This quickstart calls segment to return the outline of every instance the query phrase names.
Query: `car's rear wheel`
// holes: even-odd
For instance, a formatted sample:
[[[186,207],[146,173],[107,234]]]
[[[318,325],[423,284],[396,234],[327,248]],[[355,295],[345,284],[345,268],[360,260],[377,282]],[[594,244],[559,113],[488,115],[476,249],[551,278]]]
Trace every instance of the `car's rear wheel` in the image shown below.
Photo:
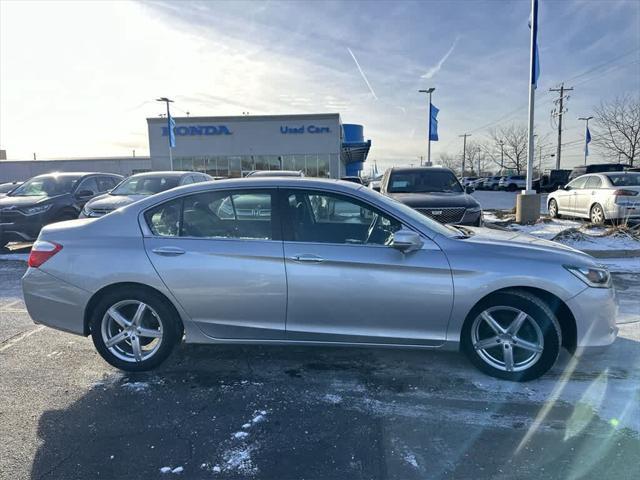
[[[559,218],[558,210],[558,206],[556,200],[552,198],[549,202],[548,207],[548,212],[550,217],[553,218]]]
[[[590,220],[592,224],[599,225],[603,225],[605,222],[605,216],[603,208],[600,204],[595,204],[591,207],[590,214]]]
[[[106,361],[117,368],[133,372],[150,370],[160,365],[171,353],[175,346],[182,339],[182,327],[174,308],[159,294],[142,289],[138,291],[117,290],[107,294],[98,303],[92,314],[90,328],[93,342],[97,350]]]
[[[517,189],[517,185],[515,184],[509,184],[507,188],[509,192],[510,191],[516,191]]]
[[[463,329],[461,341],[462,349],[477,368],[491,376],[512,381],[527,381],[540,377],[552,367],[558,356],[561,344],[560,328],[554,314],[546,304],[536,296],[524,291],[514,290],[492,295],[478,304],[469,315]]]

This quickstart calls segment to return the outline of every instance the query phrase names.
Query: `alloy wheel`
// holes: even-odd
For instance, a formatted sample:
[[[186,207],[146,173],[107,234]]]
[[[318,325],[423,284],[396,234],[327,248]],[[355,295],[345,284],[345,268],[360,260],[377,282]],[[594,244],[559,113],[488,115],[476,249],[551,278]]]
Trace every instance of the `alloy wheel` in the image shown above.
[[[536,363],[542,355],[544,348],[544,336],[538,324],[525,312],[514,307],[504,306],[496,306],[487,309],[480,313],[473,322],[471,330],[471,339],[472,347],[483,361],[494,368],[507,372],[516,372],[526,370]]]
[[[134,363],[141,362],[150,358],[156,353],[162,344],[163,334],[163,323],[160,317],[152,307],[138,300],[124,300],[118,302],[107,309],[102,319],[101,326],[102,339],[107,349],[118,358],[124,361]]]
[[[553,218],[557,217],[558,212],[557,208],[557,204],[555,200],[552,199],[549,203],[549,205],[548,209],[550,217]]]
[[[597,204],[592,207],[591,212],[591,221],[593,224],[600,225],[604,223],[604,213],[602,209],[599,205],[598,206]]]

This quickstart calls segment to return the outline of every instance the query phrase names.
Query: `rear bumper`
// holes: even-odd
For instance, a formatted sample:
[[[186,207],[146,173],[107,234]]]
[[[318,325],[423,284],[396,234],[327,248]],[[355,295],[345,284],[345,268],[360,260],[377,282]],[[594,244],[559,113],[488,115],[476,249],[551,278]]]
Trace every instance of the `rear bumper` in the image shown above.
[[[602,347],[607,346],[614,342],[618,333],[616,322],[618,311],[618,306],[615,289],[593,288],[588,288],[566,302],[571,310],[576,321],[577,333],[577,348]]]
[[[29,268],[22,279],[23,294],[27,310],[34,323],[47,325],[53,328],[84,336],[84,314],[85,308],[91,296],[89,292],[74,286],[38,269]]]
[[[605,214],[607,219],[640,219],[640,203],[636,203],[634,204],[614,204],[610,205]]]

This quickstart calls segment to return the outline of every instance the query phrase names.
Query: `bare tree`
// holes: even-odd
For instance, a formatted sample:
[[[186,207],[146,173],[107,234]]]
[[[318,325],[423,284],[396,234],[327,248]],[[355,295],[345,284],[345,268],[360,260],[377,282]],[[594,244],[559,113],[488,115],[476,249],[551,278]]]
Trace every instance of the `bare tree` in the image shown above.
[[[495,158],[501,160],[500,151],[500,143],[503,142],[504,156],[504,164],[501,168],[513,170],[520,174],[526,169],[528,137],[528,131],[525,125],[512,124],[512,125],[490,130],[489,136],[494,146],[497,146],[497,156],[495,155],[495,149],[490,149],[493,153],[491,157],[495,163]]]
[[[452,155],[446,152],[442,152],[439,156],[439,164],[443,166],[452,170],[457,173],[461,167],[461,160],[458,156]]]
[[[599,106],[594,109],[594,126],[592,134],[594,144],[604,155],[613,160],[621,159],[633,166],[634,160],[640,158],[640,97],[636,98],[628,95],[624,95],[608,102],[601,102]]]

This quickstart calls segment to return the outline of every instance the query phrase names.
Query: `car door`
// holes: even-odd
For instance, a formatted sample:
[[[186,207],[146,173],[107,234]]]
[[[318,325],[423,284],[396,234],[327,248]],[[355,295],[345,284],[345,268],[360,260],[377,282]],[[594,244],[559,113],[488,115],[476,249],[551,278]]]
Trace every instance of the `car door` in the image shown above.
[[[75,190],[74,197],[74,202],[77,208],[81,210],[85,203],[98,194],[99,190],[95,175],[83,179]]]
[[[589,217],[590,211],[589,211],[593,200],[596,196],[598,191],[602,184],[600,177],[596,175],[585,176],[586,180],[583,188],[576,190],[575,201],[575,207],[574,214],[584,217]]]
[[[280,224],[272,210],[274,190],[253,189],[249,190],[215,190],[189,195],[164,203],[145,212],[144,219],[148,228],[144,240],[145,248],[152,263],[165,284],[193,321],[210,337],[229,339],[284,339],[287,290]]]
[[[321,190],[288,189],[282,191],[284,252],[288,286],[287,321],[287,339],[306,341],[393,344],[439,345],[444,341],[453,301],[452,275],[446,257],[435,243],[425,237],[423,249],[404,254],[388,245],[394,232],[402,228],[399,221],[368,204],[347,195]]]
[[[568,184],[564,190],[559,190],[557,199],[558,201],[558,205],[559,213],[564,214],[573,214],[575,210],[575,199],[578,190],[582,188],[586,180],[586,177],[579,177]]]

